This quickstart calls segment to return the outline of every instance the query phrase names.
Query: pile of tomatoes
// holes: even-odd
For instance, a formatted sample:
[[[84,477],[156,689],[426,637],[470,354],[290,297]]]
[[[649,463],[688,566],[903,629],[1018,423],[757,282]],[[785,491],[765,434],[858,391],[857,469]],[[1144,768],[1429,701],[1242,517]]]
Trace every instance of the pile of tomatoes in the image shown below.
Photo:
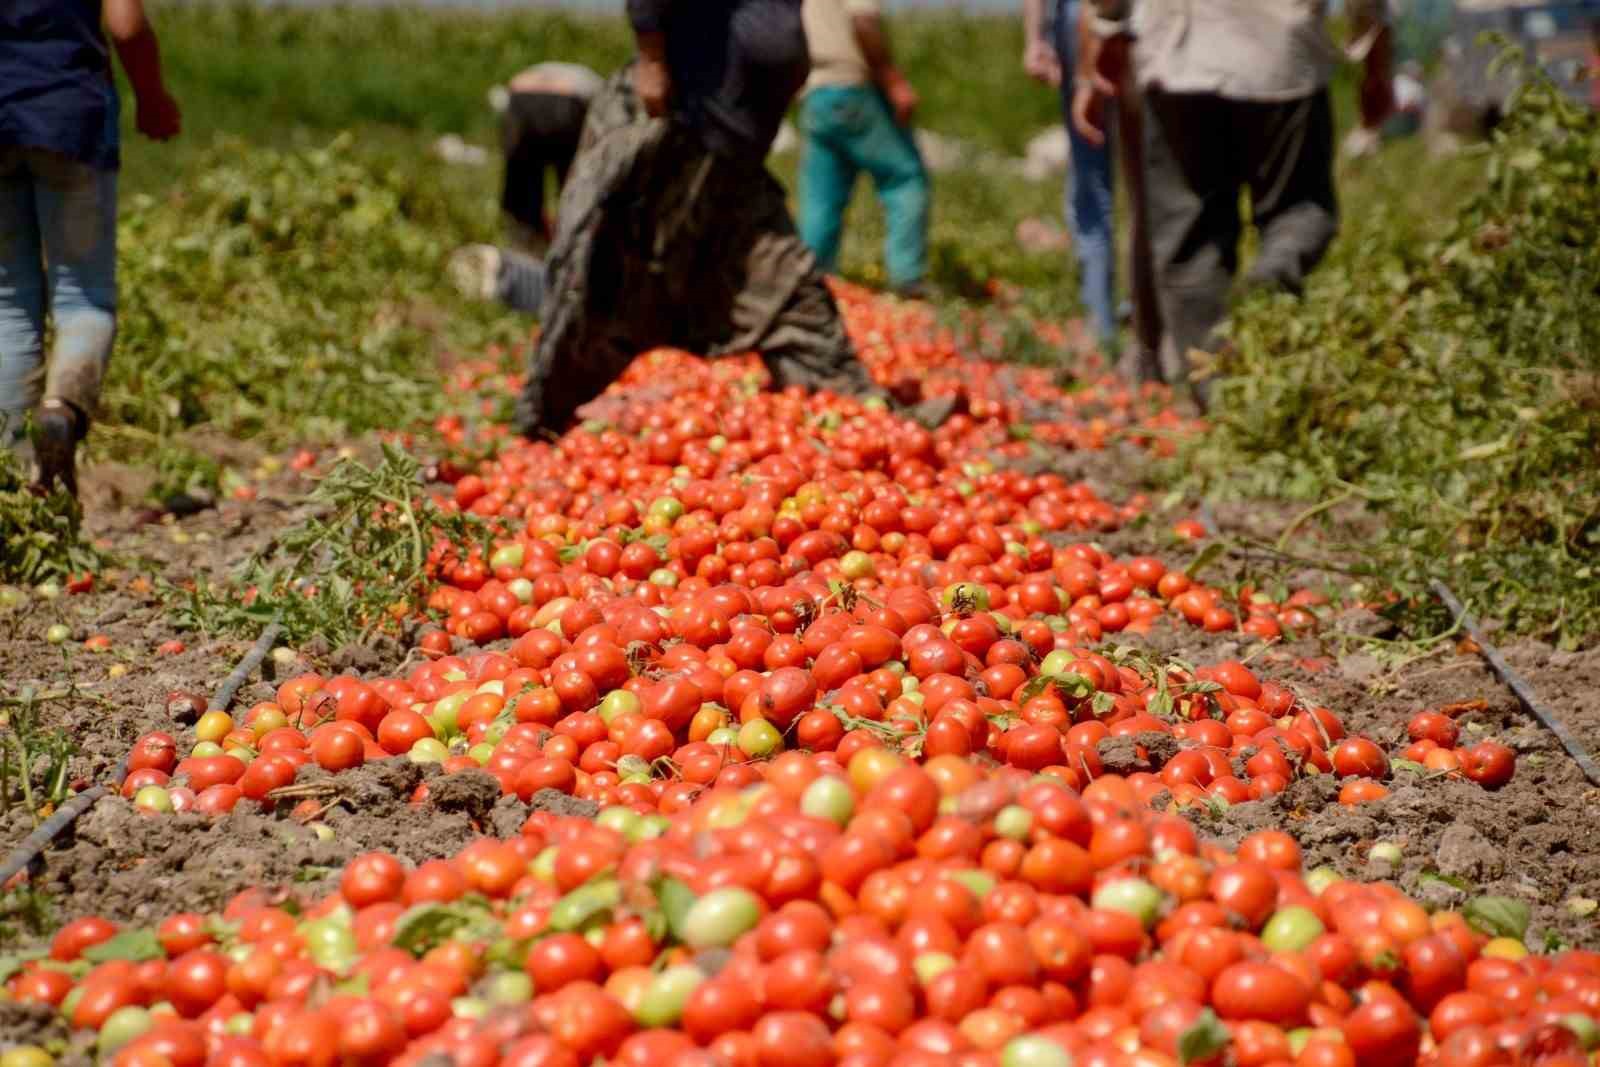
[[[614,422],[584,424],[553,444],[506,441],[473,471],[445,469],[449,505],[481,515],[502,532],[488,553],[438,543],[430,561],[438,582],[427,603],[444,621],[420,643],[435,658],[402,678],[298,677],[238,719],[213,710],[186,736],[148,735],[131,752],[123,793],[149,810],[229,811],[241,798],[264,804],[308,761],[335,772],[393,755],[491,772],[509,795],[553,788],[606,802],[673,811],[707,784],[755,781],[761,761],[788,747],[848,755],[869,744],[918,755],[975,755],[1085,785],[1101,772],[1098,745],[1109,737],[1172,733],[1191,748],[1134,783],[1145,794],[1169,789],[1175,803],[1262,798],[1309,770],[1370,779],[1351,793],[1377,795],[1388,757],[1370,741],[1346,738],[1337,717],[1232,663],[1210,673],[1134,659],[1116,663],[1093,651],[1110,634],[1141,634],[1163,617],[1265,640],[1314,627],[1320,596],[1301,590],[1280,604],[1250,588],[1225,594],[1150,556],[1118,559],[1095,545],[1046,536],[1112,530],[1144,512],[1142,496],[1112,505],[1083,483],[1004,465],[1036,445],[1014,433],[1018,397],[1059,414],[1046,436],[1088,448],[1165,419],[1112,380],[1064,393],[1044,373],[961,359],[916,306],[867,301],[845,289],[843,300],[867,363],[893,388],[910,368],[923,367],[922,392],[960,391],[968,410],[931,432],[853,398],[757,391],[748,365],[659,351],[642,357],[603,403]],[[1177,537],[1203,536],[1193,520],[1178,524]],[[464,641],[493,651],[454,655]]]
[[[897,398],[959,395],[958,414],[929,431],[850,397],[761,392],[755,362],[646,354],[581,425],[553,444],[510,440],[499,428],[443,419],[438,433],[493,460],[440,468],[441,504],[483,517],[498,533],[487,551],[437,543],[423,661],[400,677],[298,676],[237,716],[185,695],[186,729],[143,736],[129,754],[123,794],[144,811],[224,813],[243,802],[272,811],[305,765],[338,772],[395,756],[489,775],[523,801],[549,788],[597,802],[593,821],[536,812],[512,841],[486,840],[412,870],[381,852],[351,861],[332,896],[303,902],[251,889],[217,915],[178,914],[147,930],[79,919],[3,984],[8,997],[54,1005],[118,1067],[320,1067],[422,1063],[443,1052],[459,1067],[611,1064],[1165,1066],[1583,1065],[1600,1038],[1600,955],[1529,956],[1519,942],[1480,935],[1459,913],[1430,914],[1395,890],[1304,871],[1292,837],[1257,832],[1231,854],[1199,842],[1182,808],[1272,797],[1300,775],[1337,775],[1349,804],[1381,797],[1394,771],[1460,773],[1493,789],[1511,778],[1512,751],[1489,741],[1462,748],[1448,712],[1418,714],[1402,753],[1347,733],[1338,715],[1236,661],[1197,666],[1138,651],[1135,639],[1163,619],[1264,641],[1315,628],[1321,597],[1214,589],[1152,555],[1121,559],[1085,540],[1145,516],[1148,500],[1104,501],[1085,483],[1020,469],[1040,447],[1098,450],[1119,439],[1161,451],[1184,424],[1152,396],[1105,380],[1063,391],[1048,374],[963,358],[925,312],[844,287],[839,294],[863,359]],[[455,386],[495,394],[511,384],[466,367]],[[1174,546],[1206,534],[1189,519],[1172,528]]]
[[[1232,853],[1200,843],[1186,819],[1150,810],[1131,781],[1107,774],[1076,791],[1054,777],[943,754],[920,764],[876,746],[851,755],[786,753],[769,762],[759,784],[715,786],[670,816],[611,805],[592,820],[535,813],[514,840],[480,839],[455,857],[408,868],[390,854],[368,853],[348,863],[332,895],[302,902],[250,889],[216,915],[179,914],[137,931],[92,918],[73,921],[5,986],[10,996],[57,1007],[115,1067],[333,1067],[338,1064],[420,1064],[441,1053],[459,1067],[576,1067],[583,1064],[787,1067],[930,1065],[1021,1067],[1169,1067],[1178,1063],[1243,1067],[1587,1066],[1600,1035],[1600,953],[1529,956],[1519,941],[1480,935],[1460,912],[1429,912],[1391,887],[1343,881],[1326,869],[1303,872],[1298,845],[1281,831],[1254,832]]]

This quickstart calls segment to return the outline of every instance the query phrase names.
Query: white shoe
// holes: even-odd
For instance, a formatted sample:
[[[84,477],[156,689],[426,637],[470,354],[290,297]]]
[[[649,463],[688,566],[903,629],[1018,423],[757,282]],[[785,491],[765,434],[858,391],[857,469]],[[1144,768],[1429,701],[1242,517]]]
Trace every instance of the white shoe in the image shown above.
[[[462,247],[451,255],[447,269],[452,282],[462,295],[472,299],[491,300],[496,297],[502,264],[502,255],[498,248],[485,244],[475,244]]]

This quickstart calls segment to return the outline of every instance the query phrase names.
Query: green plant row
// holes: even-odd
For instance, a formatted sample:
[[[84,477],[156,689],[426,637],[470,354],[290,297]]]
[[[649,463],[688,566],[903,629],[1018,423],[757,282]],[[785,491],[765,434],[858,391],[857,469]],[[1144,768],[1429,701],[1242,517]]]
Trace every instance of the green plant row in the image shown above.
[[[424,159],[412,167],[387,166],[343,134],[320,148],[281,150],[221,140],[177,188],[161,199],[136,195],[121,214],[121,304],[118,348],[103,399],[97,441],[103,453],[154,465],[166,491],[215,488],[221,471],[218,451],[191,448],[193,430],[229,441],[254,440],[267,449],[335,443],[372,429],[410,429],[440,407],[437,359],[449,341],[479,351],[496,330],[511,336],[526,328],[510,318],[458,302],[443,283],[444,260],[470,227],[467,205],[450,198]]]
[[[1515,632],[1539,635],[1571,647],[1600,633],[1600,241],[1600,117],[1537,82],[1524,91],[1509,119],[1480,157],[1488,181],[1438,240],[1414,241],[1411,228],[1366,225],[1338,264],[1320,273],[1302,301],[1284,297],[1247,302],[1231,323],[1235,346],[1216,396],[1216,429],[1193,444],[1180,461],[1203,491],[1219,496],[1361,503],[1372,532],[1347,547],[1378,585],[1402,594],[1401,609],[1443,622],[1442,610],[1425,593],[1427,579],[1443,578],[1477,610]]]

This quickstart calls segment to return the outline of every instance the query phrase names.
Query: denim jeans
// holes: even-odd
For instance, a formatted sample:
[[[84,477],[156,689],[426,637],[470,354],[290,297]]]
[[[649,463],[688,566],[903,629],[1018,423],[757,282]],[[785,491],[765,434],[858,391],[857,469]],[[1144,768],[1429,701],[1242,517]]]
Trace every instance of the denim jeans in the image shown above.
[[[799,118],[804,138],[799,178],[799,232],[825,271],[836,271],[844,215],[859,171],[866,171],[874,182],[886,216],[886,271],[893,288],[906,288],[922,281],[927,269],[927,236],[930,199],[928,175],[910,130],[897,123],[880,91],[874,86],[829,86],[811,90],[803,99]]]
[[[1055,23],[1056,45],[1062,71],[1062,106],[1070,150],[1064,209],[1080,271],[1080,295],[1096,337],[1111,354],[1117,334],[1117,312],[1115,294],[1115,262],[1113,173],[1111,136],[1104,145],[1092,145],[1078,133],[1072,120],[1072,102],[1077,51],[1077,23],[1082,0],[1059,0]],[[1108,133],[1114,123],[1107,122]]]
[[[0,146],[0,424],[0,443],[19,433],[24,416],[44,398],[65,400],[86,418],[95,411],[115,332],[116,282],[116,171],[101,170],[48,151]],[[43,345],[47,312],[54,323],[53,349],[47,367]]]

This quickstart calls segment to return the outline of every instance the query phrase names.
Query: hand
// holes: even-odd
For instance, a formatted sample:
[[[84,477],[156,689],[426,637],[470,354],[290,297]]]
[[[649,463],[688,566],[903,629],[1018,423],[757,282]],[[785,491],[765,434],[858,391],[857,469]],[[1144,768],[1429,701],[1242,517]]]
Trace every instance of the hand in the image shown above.
[[[671,87],[670,75],[664,62],[641,56],[635,68],[635,89],[645,110],[650,116],[659,118],[666,114]]]
[[[883,90],[898,123],[903,126],[909,126],[920,101],[918,94],[908,81],[897,71],[891,71],[884,79]]]
[[[1091,82],[1079,80],[1074,90],[1071,120],[1078,133],[1089,143],[1098,146],[1106,143],[1105,104],[1108,96],[1097,91]]]
[[[166,141],[176,136],[181,130],[181,114],[177,102],[164,88],[158,91],[138,96],[136,102],[136,127],[143,136],[156,141]]]
[[[1127,68],[1129,40],[1126,34],[1104,39],[1089,36],[1089,48],[1083,66],[1089,73],[1079,81],[1074,93],[1072,120],[1077,131],[1091,144],[1101,145],[1106,142],[1105,102],[1117,96]]]
[[[1034,38],[1026,44],[1023,60],[1024,70],[1030,77],[1053,86],[1059,86],[1062,79],[1062,69],[1054,49],[1041,38]]]

